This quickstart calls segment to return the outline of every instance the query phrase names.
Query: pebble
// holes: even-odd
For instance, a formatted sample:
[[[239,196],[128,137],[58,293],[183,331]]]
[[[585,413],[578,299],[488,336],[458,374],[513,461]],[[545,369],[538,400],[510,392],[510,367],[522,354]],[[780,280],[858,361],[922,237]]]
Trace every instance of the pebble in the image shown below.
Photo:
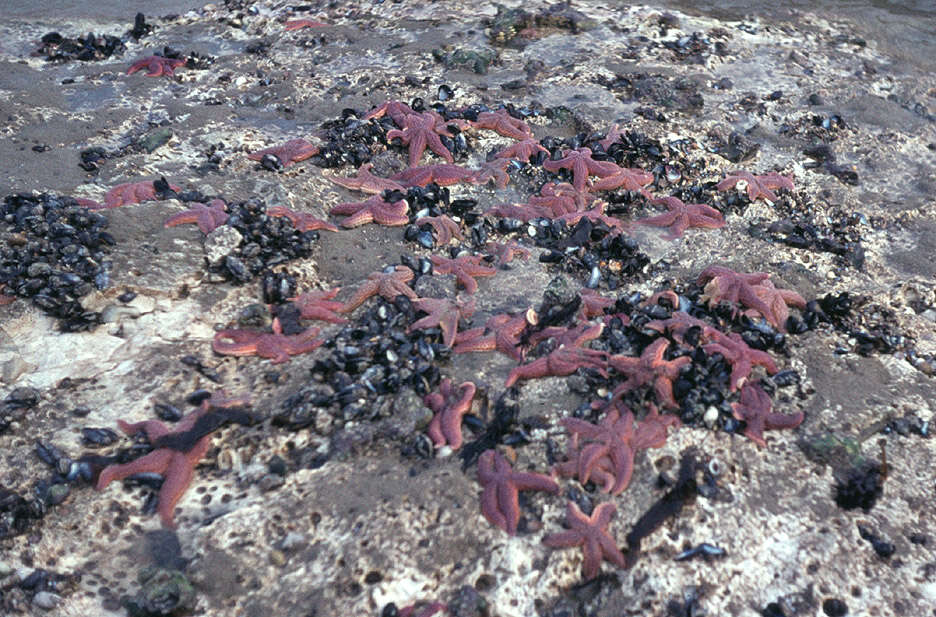
[[[61,596],[50,592],[40,591],[33,597],[32,603],[38,608],[46,610],[50,610],[56,607],[61,602]]]
[[[206,257],[210,265],[214,267],[220,266],[225,257],[237,248],[243,240],[241,233],[233,227],[222,225],[207,235],[204,246]]]

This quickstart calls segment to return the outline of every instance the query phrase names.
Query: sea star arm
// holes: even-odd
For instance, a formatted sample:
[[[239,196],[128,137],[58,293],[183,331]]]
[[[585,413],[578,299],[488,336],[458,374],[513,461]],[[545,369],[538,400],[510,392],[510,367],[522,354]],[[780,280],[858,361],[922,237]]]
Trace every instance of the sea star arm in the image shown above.
[[[337,232],[338,228],[334,225],[323,220],[317,218],[306,212],[298,212],[290,209],[284,206],[271,206],[266,211],[267,215],[275,217],[285,217],[292,223],[296,230],[303,232],[323,229],[328,231]]]
[[[769,396],[759,385],[747,384],[741,389],[741,396],[738,402],[732,404],[733,414],[736,419],[745,421],[746,425],[744,435],[762,447],[766,447],[766,441],[763,435],[764,430],[790,429],[795,428],[801,424],[804,418],[803,412],[799,412],[789,415],[771,411],[772,403]]]
[[[401,184],[390,179],[380,177],[375,175],[370,171],[373,167],[372,163],[364,163],[358,170],[356,175],[351,177],[342,177],[329,174],[322,174],[332,182],[340,186],[353,190],[364,192],[370,194],[380,194],[387,190],[398,190],[405,193],[405,187]]]
[[[334,215],[348,215],[341,223],[342,227],[351,228],[370,223],[375,223],[390,226],[401,226],[410,222],[407,214],[408,204],[404,198],[392,203],[387,202],[378,194],[363,202],[348,202],[339,204],[331,209],[330,213]]]
[[[194,223],[198,225],[200,231],[207,235],[226,222],[228,218],[226,211],[226,205],[224,201],[220,199],[214,199],[207,205],[200,203],[193,203],[192,208],[183,212],[176,214],[165,221],[164,226],[168,228],[181,224]]]
[[[128,68],[127,73],[129,75],[141,70],[147,70],[146,77],[173,76],[175,68],[185,65],[185,60],[176,58],[169,58],[154,55],[139,60],[133,64]]]
[[[268,148],[248,154],[248,159],[257,161],[261,161],[265,155],[270,155],[276,157],[284,167],[288,166],[295,162],[299,162],[307,159],[319,153],[320,149],[303,138],[297,138],[286,142],[280,145]]]
[[[311,291],[289,299],[300,309],[300,316],[304,319],[318,320],[334,323],[346,323],[348,320],[336,314],[342,308],[343,303],[331,300],[340,292],[341,287],[328,290],[321,290]]]
[[[438,392],[427,394],[424,398],[424,402],[435,414],[430,422],[427,433],[437,448],[447,444],[454,450],[460,448],[463,443],[463,436],[461,427],[462,419],[470,410],[472,402],[476,393],[476,387],[474,383],[467,381],[460,384],[457,390],[453,387],[450,379],[444,379],[440,384]]]

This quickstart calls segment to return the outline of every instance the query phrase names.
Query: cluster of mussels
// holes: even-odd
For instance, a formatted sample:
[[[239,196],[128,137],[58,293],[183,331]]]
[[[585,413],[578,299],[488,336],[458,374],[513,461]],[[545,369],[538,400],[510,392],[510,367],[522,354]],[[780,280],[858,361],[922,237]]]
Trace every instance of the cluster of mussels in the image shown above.
[[[347,422],[364,420],[377,421],[395,416],[395,421],[408,421],[402,407],[412,402],[407,411],[427,413],[419,399],[410,399],[408,393],[413,392],[421,396],[435,389],[440,381],[439,363],[450,358],[451,350],[443,344],[441,331],[438,327],[409,331],[418,313],[406,296],[399,296],[391,302],[381,298],[338,332],[325,343],[326,356],[317,360],[311,370],[311,380],[283,403],[281,410],[273,418],[273,423],[294,430],[309,427],[323,435],[331,435]],[[411,436],[415,426],[400,430],[386,425],[387,430],[395,434]],[[431,272],[431,266],[426,259],[422,269],[425,273]],[[428,442],[425,446],[427,455],[432,450]],[[398,395],[392,401],[386,394]]]
[[[111,263],[107,259],[108,247],[115,245],[114,237],[106,231],[109,221],[104,215],[79,205],[73,198],[49,194],[33,195],[17,194],[7,196],[0,207],[0,228],[4,241],[0,246],[0,293],[28,298],[43,311],[59,319],[61,331],[79,331],[92,328],[100,322],[100,314],[83,309],[79,299],[94,290],[108,287]]]
[[[137,41],[152,32],[156,27],[146,23],[143,13],[137,13],[133,28],[122,37],[103,34],[97,35],[90,33],[83,37],[79,36],[73,38],[64,36],[56,32],[49,32],[41,37],[41,46],[30,55],[37,56],[44,56],[47,61],[59,63],[64,63],[74,60],[87,62],[107,59],[114,55],[121,55],[126,49],[125,41],[131,37]]]
[[[309,257],[319,236],[319,231],[298,231],[286,217],[272,217],[267,214],[264,202],[258,199],[251,199],[246,201],[227,205],[228,218],[225,225],[236,230],[239,240],[238,245],[212,268],[233,282],[244,283],[251,281],[257,276],[269,271],[274,267],[295,259]]]

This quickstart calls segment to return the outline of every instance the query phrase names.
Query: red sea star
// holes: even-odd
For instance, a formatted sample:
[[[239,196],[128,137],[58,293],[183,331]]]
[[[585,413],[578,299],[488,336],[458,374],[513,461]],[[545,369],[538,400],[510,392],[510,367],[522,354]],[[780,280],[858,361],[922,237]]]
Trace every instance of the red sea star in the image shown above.
[[[132,64],[127,71],[128,75],[132,74],[143,69],[147,69],[146,77],[172,76],[174,73],[174,69],[185,64],[185,60],[174,58],[168,58],[161,56],[154,55],[139,60]]]
[[[721,191],[733,188],[740,182],[745,182],[747,196],[752,201],[761,198],[772,203],[777,201],[778,197],[771,189],[785,188],[792,191],[794,187],[792,179],[774,172],[756,176],[746,171],[731,171],[726,178],[717,184],[716,189]]]
[[[720,353],[732,367],[730,379],[730,390],[735,391],[746,381],[755,365],[764,367],[769,374],[774,374],[779,370],[770,355],[766,352],[750,348],[738,333],[731,333],[727,335],[713,328],[707,328],[706,333],[715,337],[714,342],[703,345],[703,349],[707,354]]]
[[[472,183],[477,182],[477,173],[473,170],[468,169],[452,164],[436,164],[409,168],[391,177],[393,181],[398,181],[406,187],[413,186],[419,186],[424,187],[433,182],[441,187],[450,186],[461,182]]]
[[[532,133],[528,125],[522,120],[512,117],[506,109],[503,108],[495,112],[480,112],[476,121],[470,122],[471,127],[492,130],[503,136],[519,140],[527,139],[532,137]]]
[[[495,257],[497,266],[502,266],[512,261],[513,257],[517,256],[523,259],[527,259],[530,255],[530,251],[513,240],[504,243],[488,242],[483,249]]]
[[[739,302],[745,306],[756,310],[763,315],[772,315],[770,307],[758,294],[754,286],[769,278],[769,273],[739,273],[724,267],[712,265],[706,268],[698,277],[697,284],[705,284],[704,292],[700,299],[707,302],[710,307],[724,300],[731,304],[735,315],[738,311],[737,306]]]
[[[457,222],[445,215],[439,216],[421,217],[415,220],[417,225],[427,224],[431,226],[436,235],[436,244],[440,246],[448,245],[451,240],[454,237],[460,240],[464,239]]]
[[[274,318],[272,326],[272,333],[233,329],[222,330],[216,333],[211,346],[215,352],[224,355],[246,356],[255,355],[265,358],[269,358],[273,364],[279,364],[288,361],[291,356],[310,352],[324,343],[324,339],[315,339],[319,332],[319,328],[309,328],[297,335],[284,335],[278,318]]]
[[[610,176],[618,172],[619,168],[614,162],[596,161],[591,157],[592,151],[588,148],[581,147],[574,150],[566,150],[561,159],[544,161],[543,166],[546,171],[557,172],[561,169],[571,169],[573,173],[573,186],[579,191],[584,191],[589,175],[604,177]]]
[[[564,476],[578,475],[580,482],[584,485],[594,476],[595,480],[601,483],[603,492],[618,495],[626,489],[632,476],[635,455],[641,450],[661,447],[665,444],[668,427],[680,425],[679,419],[672,415],[661,416],[652,405],[651,411],[635,430],[633,413],[622,404],[612,402],[605,416],[597,425],[575,418],[564,418],[561,422],[571,436],[571,453],[577,454],[577,458],[571,458],[569,462],[557,466],[557,471]],[[584,440],[580,448],[579,439]]]
[[[608,532],[607,528],[616,509],[614,503],[602,503],[595,508],[591,516],[585,516],[574,502],[568,501],[566,521],[571,530],[548,536],[542,541],[548,546],[554,548],[564,548],[582,546],[584,555],[582,570],[584,577],[589,580],[597,576],[603,559],[609,561],[620,568],[625,567],[626,559]]]
[[[543,206],[536,206],[528,204],[503,204],[490,209],[484,213],[487,215],[515,219],[525,222],[538,218],[552,218],[554,215],[551,209]]]
[[[440,136],[453,137],[446,127],[443,119],[436,112],[408,113],[403,119],[402,128],[388,131],[386,137],[388,142],[396,138],[400,139],[403,144],[409,146],[409,165],[412,167],[417,165],[427,147],[435,153],[450,163],[455,162],[452,154],[441,141]]]
[[[484,256],[479,255],[473,256],[467,255],[452,259],[436,255],[430,255],[431,260],[436,274],[452,274],[456,277],[456,281],[462,285],[467,293],[472,294],[477,291],[478,285],[474,278],[492,276],[497,273],[497,269],[479,265]]]
[[[576,326],[567,328],[557,326],[551,327],[547,327],[530,335],[529,338],[530,345],[535,345],[544,340],[550,339],[554,339],[555,346],[583,347],[587,343],[600,337],[605,325],[601,323],[592,325],[588,323],[582,323]]]
[[[227,221],[226,205],[224,201],[220,199],[212,199],[208,205],[201,203],[192,203],[192,208],[183,212],[176,214],[165,221],[164,226],[168,228],[179,224],[196,223],[200,231],[207,235]]]
[[[419,329],[425,329],[438,326],[442,332],[444,345],[451,348],[454,343],[458,329],[459,319],[468,319],[474,313],[475,303],[473,299],[464,302],[460,301],[454,301],[444,298],[421,298],[413,301],[413,305],[417,310],[427,313],[428,315],[414,322],[409,328],[409,332]]]
[[[402,127],[404,120],[407,115],[415,113],[413,109],[405,103],[398,101],[386,101],[368,112],[363,119],[365,121],[375,118],[380,118],[388,114],[397,126]]]
[[[483,351],[498,351],[512,358],[518,362],[522,362],[524,356],[520,339],[521,334],[529,323],[529,317],[527,312],[522,312],[512,316],[505,313],[497,314],[490,317],[483,328],[475,328],[458,334],[453,352],[460,353]]]
[[[530,379],[551,376],[567,376],[572,374],[580,368],[592,368],[598,371],[603,377],[607,375],[608,356],[606,352],[579,347],[560,346],[546,356],[539,358],[528,364],[515,367],[510,373],[505,383],[505,387],[509,388],[520,379]]]
[[[579,222],[582,218],[586,218],[593,223],[600,222],[613,229],[624,231],[629,227],[625,222],[615,217],[603,214],[608,204],[603,201],[597,201],[592,209],[568,213],[557,217],[553,220],[565,221],[568,226],[573,226]]]
[[[298,19],[285,22],[285,26],[284,30],[288,31],[314,27],[322,27],[330,25],[330,24],[315,21],[307,19]]]
[[[332,224],[320,219],[313,217],[310,213],[294,211],[284,206],[272,206],[266,210],[266,214],[273,217],[284,217],[288,219],[297,231],[303,232],[323,229],[328,231],[337,232],[338,228]]]
[[[341,222],[342,227],[351,228],[370,223],[376,223],[389,226],[401,226],[408,223],[410,219],[407,215],[408,205],[404,198],[392,203],[384,201],[382,195],[376,195],[363,202],[348,202],[339,204],[331,209],[330,214],[335,215],[350,215]]]
[[[495,155],[497,158],[518,159],[524,161],[528,161],[533,154],[537,152],[549,153],[548,149],[543,146],[532,137],[527,137],[509,146]]]
[[[652,173],[636,168],[619,168],[614,173],[603,178],[593,183],[591,190],[595,191],[604,190],[615,190],[621,188],[628,191],[636,191],[648,198],[652,196],[643,188],[654,181],[654,177]]]
[[[639,357],[632,357],[620,355],[612,355],[608,361],[610,366],[614,368],[620,373],[628,378],[614,390],[613,398],[617,399],[624,394],[639,387],[652,382],[658,403],[668,407],[678,407],[673,394],[673,381],[678,378],[681,367],[691,363],[691,358],[684,356],[668,361],[663,358],[669,343],[666,339],[660,338],[647,346]]]
[[[194,475],[194,468],[211,446],[211,434],[202,436],[188,451],[181,451],[168,447],[158,447],[148,454],[128,463],[109,465],[101,471],[96,484],[96,490],[103,490],[110,482],[141,473],[159,473],[165,477],[159,493],[158,512],[164,527],[174,528],[174,508],[188,487]],[[198,410],[187,415],[170,431],[162,422],[151,420],[131,424],[118,419],[118,425],[125,434],[130,435],[143,431],[152,444],[167,436],[184,433],[194,428],[198,419],[216,408],[242,406],[248,404],[242,399],[228,399],[219,391],[201,404]]]
[[[581,311],[581,315],[586,319],[590,319],[594,317],[605,315],[605,309],[609,308],[615,304],[615,300],[611,298],[606,298],[594,290],[586,288],[583,288],[578,292],[582,302]]]
[[[364,163],[358,170],[356,175],[352,177],[341,177],[327,174],[323,174],[327,178],[334,183],[352,190],[356,190],[370,194],[380,194],[387,190],[398,190],[405,192],[405,186],[390,179],[383,178],[375,175],[370,171],[373,166],[371,163]]]
[[[692,328],[698,328],[700,334],[709,330],[708,324],[702,320],[691,316],[687,313],[682,311],[675,311],[671,317],[665,320],[654,320],[647,323],[644,328],[654,330],[662,334],[669,334],[678,342],[685,344],[685,335]]]
[[[619,141],[623,133],[620,129],[618,124],[614,123],[602,140],[598,141],[606,152],[609,149],[611,145]]]
[[[740,400],[732,404],[733,414],[736,419],[744,421],[747,425],[743,434],[762,447],[766,447],[766,441],[763,435],[764,430],[787,429],[793,429],[803,422],[804,416],[803,411],[788,415],[771,411],[772,403],[766,392],[759,385],[749,384],[742,387]]]
[[[505,189],[510,180],[510,177],[506,170],[512,163],[509,159],[497,158],[490,161],[482,163],[480,167],[476,172],[476,182],[483,185],[492,180],[498,189]]]
[[[803,309],[806,305],[806,301],[802,296],[793,290],[776,288],[770,279],[766,279],[754,287],[756,295],[771,308],[771,314],[761,314],[766,321],[782,332],[786,331],[785,325],[789,315],[788,305]],[[756,314],[760,311],[752,310],[744,312],[750,317],[752,312]]]
[[[510,535],[515,535],[520,519],[519,490],[540,490],[555,494],[559,494],[559,486],[553,479],[543,474],[514,471],[505,457],[495,450],[488,450],[481,454],[478,464],[478,478],[483,488],[481,499],[481,509],[484,516],[491,524],[501,528]]]
[[[528,205],[549,208],[552,213],[551,218],[584,210],[596,198],[584,189],[579,189],[568,183],[546,183],[541,188],[539,196],[531,196],[528,200]]]
[[[669,211],[659,215],[636,220],[635,224],[670,227],[671,231],[667,238],[674,239],[682,236],[685,230],[690,227],[719,228],[724,226],[725,222],[721,213],[716,209],[704,204],[686,204],[674,196],[651,200],[651,204],[664,204]]]
[[[454,450],[459,449],[463,442],[463,438],[461,426],[463,416],[471,410],[471,404],[476,392],[476,384],[466,381],[459,385],[458,390],[454,388],[450,379],[445,379],[440,382],[438,391],[426,395],[423,400],[426,406],[430,408],[435,414],[429,424],[427,433],[437,448],[447,444]]]
[[[126,183],[115,186],[105,194],[104,204],[101,208],[108,209],[141,202],[161,199],[161,195],[157,194],[156,182],[152,181],[142,181],[138,182]],[[181,187],[167,183],[168,188],[172,191],[177,192],[182,191]]]
[[[287,141],[283,144],[248,154],[248,159],[257,161],[261,161],[265,155],[270,155],[275,157],[285,168],[295,162],[299,162],[312,157],[319,153],[320,149],[303,138],[298,138]]]
[[[373,295],[380,295],[386,299],[391,301],[401,294],[414,301],[419,297],[408,284],[415,276],[412,270],[405,266],[399,265],[389,272],[378,272],[370,274],[367,281],[359,288],[348,302],[343,305],[339,312],[347,313],[352,311]]]
[[[339,316],[334,312],[342,309],[343,303],[331,300],[339,293],[341,288],[336,288],[329,290],[319,290],[307,292],[289,299],[299,308],[301,319],[326,321],[332,323],[346,323],[348,320]]]

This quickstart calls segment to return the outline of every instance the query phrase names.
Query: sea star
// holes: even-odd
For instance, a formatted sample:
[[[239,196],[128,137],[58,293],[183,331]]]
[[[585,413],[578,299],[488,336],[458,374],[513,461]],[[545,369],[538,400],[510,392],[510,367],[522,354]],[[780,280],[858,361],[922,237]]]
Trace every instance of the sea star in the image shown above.
[[[427,147],[435,153],[450,163],[455,162],[452,154],[441,141],[440,136],[453,137],[440,116],[434,112],[423,112],[404,115],[402,129],[395,129],[387,132],[386,138],[388,142],[396,138],[400,139],[403,145],[409,145],[409,165],[412,167],[417,165]]]
[[[408,115],[417,113],[409,106],[405,103],[398,101],[386,101],[379,106],[374,108],[365,115],[363,119],[365,121],[376,118],[380,118],[388,114],[398,127],[402,127],[405,117]]]
[[[448,608],[446,604],[439,602],[434,602],[424,606],[410,605],[400,609],[398,613],[398,617],[431,617],[440,611],[448,611]],[[419,608],[421,609],[419,613],[414,612]]]
[[[303,138],[298,138],[287,141],[283,144],[248,154],[248,159],[256,161],[260,161],[267,155],[274,156],[285,168],[295,162],[299,162],[312,157],[319,153],[320,149]]]
[[[372,163],[364,163],[358,170],[356,175],[351,177],[341,177],[328,174],[323,174],[328,179],[334,183],[351,190],[356,190],[370,194],[380,194],[387,190],[398,190],[405,193],[405,186],[390,179],[380,177],[375,175],[370,171],[373,167]]]
[[[722,181],[717,184],[716,189],[721,191],[732,189],[740,182],[745,182],[747,196],[752,201],[761,198],[772,203],[778,200],[777,196],[771,189],[785,188],[792,191],[794,187],[792,179],[774,172],[756,176],[746,171],[731,171]]]
[[[543,474],[514,471],[505,457],[495,450],[488,450],[481,454],[478,463],[478,479],[483,487],[481,498],[481,512],[491,524],[501,528],[510,535],[515,535],[520,519],[519,490],[540,490],[555,494],[559,494],[559,485],[551,478]]]
[[[619,141],[624,132],[620,130],[618,123],[614,123],[608,131],[605,137],[601,140],[599,142],[605,151],[609,149],[611,145]]]
[[[604,315],[606,309],[612,307],[616,302],[614,299],[605,297],[593,289],[583,288],[578,291],[582,302],[581,311],[582,316],[585,320]]]
[[[582,570],[584,577],[588,580],[595,578],[598,574],[602,559],[607,560],[622,569],[625,565],[625,558],[607,529],[616,509],[614,503],[602,503],[595,508],[591,516],[585,516],[573,501],[568,501],[566,521],[570,530],[548,536],[542,541],[548,546],[554,548],[565,548],[582,546],[584,555]]]
[[[496,158],[490,161],[482,163],[480,167],[476,172],[476,178],[475,182],[484,185],[490,181],[494,182],[496,188],[505,189],[510,180],[510,177],[506,170],[513,163],[508,159]]]
[[[468,183],[475,183],[477,179],[477,174],[474,170],[468,169],[452,164],[435,164],[423,166],[411,167],[391,177],[392,180],[400,182],[404,187],[415,186],[424,187],[433,182],[441,187],[449,186],[463,182]]]
[[[339,293],[341,287],[328,290],[320,290],[310,291],[289,299],[300,309],[300,317],[304,319],[324,321],[332,323],[345,323],[349,321],[335,313],[343,308],[343,303],[331,300]]]
[[[621,188],[628,191],[635,191],[640,193],[646,197],[651,198],[650,194],[644,187],[652,183],[655,180],[653,174],[638,168],[619,168],[614,173],[600,179],[592,184],[591,190],[595,191],[604,190],[615,190]]]
[[[352,311],[373,295],[379,295],[392,302],[398,295],[403,295],[412,300],[419,298],[416,293],[408,284],[415,276],[411,269],[403,265],[399,265],[389,272],[377,272],[369,275],[368,279],[338,311],[342,313],[347,313]]]
[[[415,220],[417,225],[422,225],[427,224],[431,226],[436,236],[436,244],[440,246],[448,245],[453,237],[462,240],[464,239],[458,223],[446,215],[435,216],[421,217]]]
[[[316,27],[322,27],[330,25],[330,24],[315,21],[303,18],[294,20],[286,21],[284,30],[287,31]]]
[[[381,195],[375,195],[363,202],[349,202],[338,204],[329,211],[333,215],[350,215],[341,222],[342,227],[351,228],[371,223],[375,223],[390,226],[401,226],[408,223],[410,219],[407,215],[408,205],[404,198],[392,203],[385,201]]]
[[[167,198],[167,191],[181,192],[181,187],[166,183],[163,178],[157,181],[143,181],[120,184],[110,189],[105,196],[104,205],[100,208],[109,209],[125,205]],[[157,187],[157,183],[164,184],[163,188]]]
[[[483,351],[498,351],[521,363],[524,356],[520,336],[530,322],[528,312],[522,312],[514,315],[502,313],[491,316],[486,322],[484,328],[476,328],[459,333],[455,342],[454,353],[460,353]]]
[[[129,75],[141,70],[147,70],[146,76],[152,77],[167,76],[173,76],[175,68],[185,65],[185,60],[176,58],[168,58],[161,56],[154,55],[139,60],[130,66],[126,73]]]
[[[698,285],[705,284],[704,292],[700,299],[707,301],[710,308],[722,301],[726,301],[732,305],[734,316],[738,311],[737,305],[739,302],[748,308],[755,309],[763,315],[772,315],[770,307],[758,294],[754,286],[769,278],[769,273],[739,273],[724,267],[712,265],[706,268],[700,274],[697,280]]]
[[[620,231],[624,231],[629,227],[625,222],[615,217],[603,214],[608,204],[603,201],[597,201],[592,209],[582,210],[565,214],[554,218],[554,220],[564,221],[567,225],[573,226],[579,222],[583,217],[594,223],[599,222],[603,223],[609,227]]]
[[[423,400],[426,406],[430,408],[435,414],[429,424],[427,433],[437,448],[447,444],[454,450],[459,449],[463,443],[463,438],[461,425],[464,415],[470,412],[472,401],[476,393],[476,385],[468,380],[459,385],[457,390],[452,384],[451,380],[447,378],[441,381],[437,392],[427,394]]]
[[[544,206],[536,206],[528,204],[504,204],[493,207],[485,212],[486,215],[495,216],[503,218],[516,219],[525,222],[539,218],[552,218],[554,215],[552,210]]]
[[[524,260],[530,256],[530,251],[526,248],[520,245],[514,240],[509,240],[507,243],[501,243],[492,241],[485,244],[484,250],[496,258],[496,265],[501,267],[512,261],[515,255]]]
[[[546,171],[557,172],[561,169],[571,169],[573,174],[573,185],[577,191],[584,191],[589,174],[601,177],[606,177],[617,173],[620,168],[614,162],[596,161],[591,157],[592,151],[588,148],[583,147],[564,151],[562,159],[544,161],[543,166]]]
[[[132,423],[118,420],[118,425],[125,434],[130,435],[143,431],[155,449],[148,454],[128,463],[108,465],[101,471],[96,484],[96,490],[103,490],[110,482],[141,473],[160,473],[165,477],[159,493],[158,512],[164,527],[174,528],[174,508],[193,479],[195,467],[211,446],[211,433],[200,437],[189,449],[183,451],[166,445],[160,446],[166,439],[191,431],[199,419],[219,408],[239,407],[247,404],[245,399],[229,399],[221,392],[217,392],[201,403],[199,409],[185,416],[171,431],[161,422],[154,420]]]
[[[472,294],[477,291],[478,285],[474,277],[486,277],[496,275],[497,269],[479,265],[485,257],[480,255],[473,256],[467,255],[452,259],[436,255],[430,255],[431,260],[436,274],[453,274],[456,278],[457,283],[461,284],[467,293]]]
[[[476,121],[470,122],[471,127],[492,130],[503,136],[519,140],[527,139],[532,137],[532,133],[529,126],[522,120],[512,117],[506,109],[502,108],[495,112],[483,112],[479,113]]]
[[[717,228],[724,227],[725,222],[721,213],[713,207],[703,204],[687,204],[675,197],[665,197],[651,200],[651,204],[664,204],[669,212],[636,220],[634,224],[670,227],[670,234],[665,238],[672,239],[681,237],[686,229],[690,227]]]
[[[732,404],[733,414],[736,419],[743,421],[747,424],[743,434],[762,447],[766,447],[766,441],[763,435],[764,430],[789,429],[797,427],[804,420],[804,415],[801,411],[791,415],[784,414],[771,411],[772,403],[769,396],[759,385],[747,384],[742,388],[740,400]]]
[[[283,206],[271,206],[266,211],[266,215],[274,217],[284,217],[288,219],[297,231],[304,232],[323,229],[328,231],[337,232],[338,228],[334,225],[323,220],[316,218],[309,213],[295,211]]]
[[[596,370],[603,376],[607,376],[608,355],[606,352],[579,347],[560,346],[546,356],[537,359],[530,363],[515,367],[510,373],[505,383],[505,387],[509,388],[520,379],[531,379],[550,376],[567,376],[572,374],[580,368],[591,368]]]
[[[475,303],[473,299],[466,301],[455,301],[445,298],[421,298],[413,301],[413,306],[418,310],[428,314],[415,322],[409,327],[409,333],[414,330],[425,329],[438,326],[442,332],[444,346],[452,348],[458,331],[458,324],[460,319],[468,319],[474,313]]]
[[[645,348],[642,354],[638,357],[634,357],[619,355],[612,355],[607,362],[620,373],[628,378],[614,390],[613,398],[618,399],[624,394],[648,383],[653,383],[657,401],[667,407],[678,407],[673,394],[673,381],[678,378],[681,367],[691,363],[691,359],[687,356],[680,357],[673,360],[664,360],[664,355],[669,343],[665,338],[659,338]]]
[[[224,355],[246,356],[255,355],[270,359],[273,364],[279,364],[288,361],[291,356],[310,352],[323,344],[325,340],[313,338],[319,334],[319,328],[309,328],[297,335],[283,335],[279,318],[274,318],[272,325],[273,332],[269,333],[235,329],[225,329],[216,333],[211,346],[215,352]]]
[[[734,391],[741,387],[750,375],[754,366],[763,366],[769,374],[774,374],[779,370],[770,355],[766,352],[753,349],[747,345],[738,333],[725,334],[713,328],[707,328],[706,333],[714,336],[714,342],[703,345],[703,350],[708,354],[720,353],[732,367],[730,379],[730,390]]]
[[[673,339],[682,344],[686,344],[685,337],[689,330],[697,327],[700,334],[709,331],[709,326],[705,321],[691,316],[687,313],[683,311],[675,311],[670,318],[663,320],[654,320],[647,323],[644,327],[662,334],[669,334]]]
[[[537,152],[542,152],[547,153],[550,151],[532,137],[527,137],[510,145],[496,154],[496,158],[517,159],[527,162],[533,154]]]
[[[756,295],[767,304],[772,311],[768,314],[762,314],[755,310],[744,311],[750,317],[752,313],[761,314],[766,321],[782,332],[786,331],[785,325],[789,315],[788,305],[803,309],[807,305],[804,298],[794,290],[776,288],[770,279],[766,279],[754,287]]]
[[[564,346],[575,347],[582,347],[587,343],[600,337],[604,327],[603,323],[596,324],[582,323],[576,326],[567,328],[558,326],[547,327],[530,335],[529,338],[530,345],[535,345],[542,341],[549,339],[553,339],[556,347]]]
[[[564,476],[578,475],[580,482],[584,485],[592,478],[601,483],[603,492],[618,495],[626,489],[632,476],[635,456],[640,450],[662,447],[665,443],[669,426],[679,426],[679,419],[673,415],[661,416],[653,405],[651,411],[635,430],[633,413],[621,403],[615,402],[610,405],[606,414],[597,425],[575,418],[565,418],[560,422],[570,434],[570,452],[578,455],[557,467],[557,472]]]
[[[220,199],[212,199],[207,206],[202,203],[194,202],[189,210],[176,214],[165,221],[164,226],[168,228],[179,224],[196,223],[200,231],[207,235],[225,223],[229,217],[226,211],[226,203]]]
[[[548,183],[543,185],[538,196],[531,196],[528,200],[529,205],[549,208],[552,213],[551,217],[556,217],[586,209],[589,204],[596,198],[585,189],[579,189],[568,183]]]

